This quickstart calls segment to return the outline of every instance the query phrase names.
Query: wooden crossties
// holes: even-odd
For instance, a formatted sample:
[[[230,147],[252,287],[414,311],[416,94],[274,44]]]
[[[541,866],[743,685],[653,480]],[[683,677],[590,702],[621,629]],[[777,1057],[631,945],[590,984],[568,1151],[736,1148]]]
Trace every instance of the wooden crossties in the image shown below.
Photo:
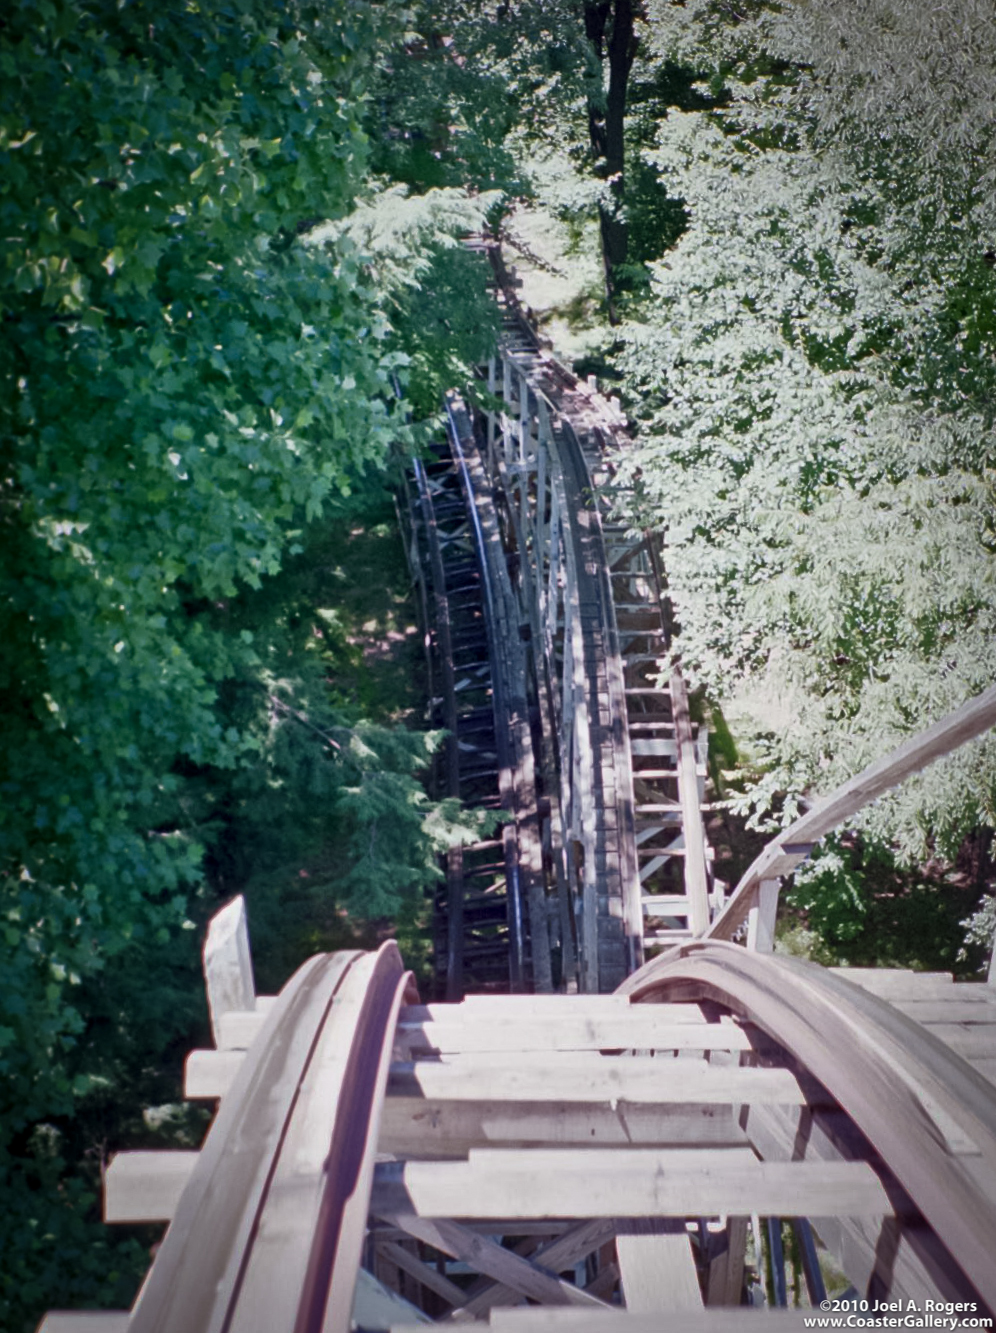
[[[492,644],[494,630],[488,619],[493,571],[487,568],[475,513],[468,503],[464,473],[458,466],[449,437],[440,443],[436,460],[414,463],[401,515],[423,625],[432,704],[430,720],[449,732],[441,770],[435,777],[439,795],[456,795],[472,806],[497,808],[516,799],[503,714],[497,715]],[[465,990],[492,987],[519,989],[531,981],[523,923],[519,841],[515,824],[474,845],[453,849],[444,859],[444,878],[435,895],[435,931],[437,991],[451,999],[459,999]]]
[[[299,1332],[406,1329],[471,1321],[489,1329],[630,1331],[787,1328],[777,1310],[752,1308],[763,1295],[759,1218],[771,1238],[791,1223],[800,1240],[810,1300],[822,1297],[821,1254],[869,1301],[963,1302],[984,1316],[996,1302],[991,1256],[996,1238],[996,1006],[990,986],[954,985],[946,975],[821,969],[723,944],[694,944],[685,958],[661,962],[632,995],[475,995],[458,1004],[420,1004],[391,945],[371,955],[341,954],[311,959],[265,1009],[228,1010],[219,1026],[220,1044],[187,1060],[188,1094],[217,1099],[218,1112],[200,1152],[121,1154],[106,1172],[105,1211],[108,1220],[170,1222],[134,1310],[104,1316],[52,1314],[44,1325],[48,1333]],[[973,1035],[975,1069],[945,1038]]]
[[[605,1302],[600,1328],[642,1328],[637,1316],[654,1313],[660,1327],[702,1327],[761,1328],[767,1318],[748,1310],[703,1324],[705,1307],[739,1305],[758,1261],[747,1252],[750,1216],[814,1220],[821,1245],[865,1293],[914,1299],[981,1301],[982,1273],[970,1280],[923,1216],[935,1193],[926,1159],[923,1180],[899,1181],[880,1150],[805,1066],[729,1009],[747,1009],[731,981],[723,1013],[704,989],[705,1006],[692,1000],[625,1006],[620,997],[470,998],[461,1006],[423,1006],[401,1010],[387,1099],[371,1200],[370,1238],[377,1256],[397,1233],[419,1242],[419,1262],[437,1266],[462,1293],[406,1285],[405,1294],[437,1319],[458,1320],[491,1312],[491,1327],[505,1327],[503,1307],[539,1301],[540,1309],[520,1310],[523,1328],[585,1328],[584,1297]],[[935,1130],[970,1171],[979,1165],[978,1143],[957,1142],[940,1103],[911,1065],[904,1080],[892,1055],[885,1081],[894,1089],[891,1112],[901,1124],[913,1102],[933,1116]],[[821,1034],[799,1045],[807,1058],[824,1039],[817,1019],[789,986],[783,1002],[772,977],[772,1002],[788,1028],[801,1017]],[[919,992],[910,981],[892,990],[905,1006],[930,1005],[941,983],[931,978]],[[880,1049],[882,1014],[869,1013],[868,1048]],[[988,1238],[996,1237],[996,1207],[983,1219],[973,1204],[971,1213]],[[988,998],[974,993],[959,1006],[990,1015]],[[630,1022],[632,1047],[608,1046]],[[733,950],[765,973],[777,964]],[[959,1065],[948,1053],[945,1066],[956,1083]],[[518,1267],[494,1247],[531,1261]],[[577,1267],[565,1291],[567,1255]]]

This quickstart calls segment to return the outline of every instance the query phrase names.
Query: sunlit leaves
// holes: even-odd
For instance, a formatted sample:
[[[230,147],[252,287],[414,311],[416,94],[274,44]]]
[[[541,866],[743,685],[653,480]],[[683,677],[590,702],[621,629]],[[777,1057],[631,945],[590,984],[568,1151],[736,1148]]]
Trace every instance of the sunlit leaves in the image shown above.
[[[899,152],[926,132],[888,101],[887,82],[866,79],[866,63],[883,55],[884,29],[861,46],[860,32],[879,24],[888,6],[801,5],[740,7],[736,17],[710,0],[680,5],[654,4],[652,42],[660,57],[693,60],[726,100],[701,113],[668,112],[653,159],[671,193],[686,199],[690,229],[654,271],[654,306],[643,323],[626,328],[624,360],[642,443],[625,465],[639,477],[648,520],[667,526],[669,574],[681,624],[682,655],[690,673],[752,716],[755,760],[766,770],[751,799],[762,810],[807,791],[828,789],[996,678],[992,499],[994,344],[992,269],[979,255],[976,225],[956,226],[932,194],[909,189],[933,174],[950,206],[970,161],[957,121],[961,97],[893,69],[903,107],[926,101],[949,125],[947,165],[934,144],[898,188],[908,159]],[[996,772],[984,746],[939,768],[866,816],[865,825],[911,858],[934,848],[950,855],[974,820],[991,821]],[[811,88],[817,87],[824,127],[836,97],[850,152],[830,152],[811,117]],[[971,45],[972,88],[996,79],[990,49],[976,25]],[[914,62],[935,59],[923,30],[938,19],[918,15]],[[800,52],[803,31],[814,70],[805,76],[778,61]],[[905,23],[888,40],[905,43]]]

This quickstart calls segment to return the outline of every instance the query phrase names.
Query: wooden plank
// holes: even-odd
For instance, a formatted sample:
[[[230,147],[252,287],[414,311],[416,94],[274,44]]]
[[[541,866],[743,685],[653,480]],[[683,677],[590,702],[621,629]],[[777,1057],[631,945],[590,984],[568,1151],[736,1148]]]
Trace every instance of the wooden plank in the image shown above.
[[[883,758],[870,765],[829,795],[819,801],[784,833],[780,841],[792,844],[816,841],[873,800],[918,771],[996,725],[996,686],[992,686],[925,730],[907,740]]]
[[[887,791],[941,757],[996,725],[996,686],[993,686],[902,744],[815,803],[813,807],[766,845],[741,879],[721,914],[713,922],[708,931],[709,938],[729,940],[746,918],[760,881],[788,875],[808,854],[809,848],[826,834]]]
[[[87,1310],[70,1312],[58,1311],[49,1311],[43,1318],[35,1333],[127,1333],[130,1316],[129,1312]]]
[[[930,1025],[929,1032],[956,1053],[973,1063],[977,1059],[996,1058],[996,1025],[988,1024],[970,1024],[939,1023]]]
[[[747,1237],[748,1221],[747,1217],[728,1217],[726,1221],[725,1233],[726,1249],[710,1260],[707,1279],[706,1303],[711,1307],[740,1305],[744,1285],[745,1251]]]
[[[255,1006],[255,993],[244,896],[238,895],[215,914],[209,924],[202,955],[202,963],[213,1035],[216,1045],[220,1045],[220,1020],[222,1015],[231,1011],[253,1010]]]
[[[828,969],[831,974],[845,979],[887,999],[903,996],[907,998],[941,998],[951,993],[954,988],[953,975],[947,972],[918,972],[911,969],[883,967],[871,968],[841,966]],[[957,990],[972,989],[971,986],[960,985]]]
[[[378,1249],[395,1264],[413,1277],[425,1287],[439,1295],[453,1307],[463,1306],[465,1297],[462,1289],[443,1275],[395,1242],[379,1242]]]
[[[232,1049],[194,1050],[189,1053],[184,1064],[184,1097],[191,1100],[200,1099],[219,1099],[229,1090],[245,1058],[246,1050]]]
[[[948,1023],[969,1024],[996,1024],[996,1003],[991,1000],[987,1003],[979,997],[974,996],[970,998],[899,1000],[891,1001],[897,1008],[918,1022],[927,1025]],[[961,988],[954,988],[956,994]]]
[[[752,1102],[802,1104],[808,1099],[796,1076],[786,1069],[718,1066],[696,1057],[678,1060],[638,1056],[614,1057],[585,1052],[546,1054],[528,1063],[525,1054],[514,1058],[500,1052],[449,1056],[407,1064],[392,1065],[389,1089],[393,1094],[447,1100],[500,1100],[508,1102],[545,1102],[555,1099],[576,1102],[700,1103],[725,1104]]]
[[[492,1051],[525,1051],[676,1050],[750,1050],[752,1046],[750,1033],[736,1023],[670,1022],[658,1020],[652,1006],[641,1014],[638,1007],[620,1018],[573,1021],[567,1016],[560,1022],[539,1019],[519,1024],[467,1024],[431,1023],[404,1026],[399,1032],[399,1037],[410,1050],[431,1050],[447,1054]]]
[[[702,1296],[690,1239],[683,1224],[658,1221],[625,1223],[616,1238],[617,1261],[626,1309],[635,1312],[694,1310],[702,1308]]]
[[[371,1211],[378,1217],[402,1227],[407,1233],[504,1284],[520,1295],[555,1305],[578,1305],[602,1311],[606,1305],[545,1268],[450,1219],[452,1212],[435,1220],[409,1213],[394,1215],[378,1208],[376,1194],[371,1202]]]
[[[181,1195],[195,1168],[199,1155],[196,1151],[165,1150],[126,1152],[113,1155],[104,1177],[104,1221],[108,1223],[169,1222],[174,1215]]]
[[[758,952],[769,953],[773,952],[776,920],[780,885],[778,880],[766,879],[759,882],[756,903],[750,910],[748,922],[747,948]]]
[[[256,1010],[232,1010],[221,1015],[215,1034],[217,1049],[231,1049],[244,1050],[249,1048],[261,1030],[266,1018],[267,1009],[259,1004],[262,997],[258,997]]]
[[[749,1150],[632,1150],[624,1153],[600,1150],[487,1150],[473,1150],[467,1162],[411,1162],[376,1168],[372,1208],[376,1215],[413,1213],[421,1217],[606,1217],[689,1217],[755,1213],[779,1217],[835,1215],[881,1217],[892,1213],[891,1201],[874,1171],[863,1162],[759,1162]]]
[[[468,995],[460,1005],[434,1004],[403,1007],[399,1019],[401,1023],[427,1021],[457,1023],[468,1021],[521,1022],[536,1019],[559,1021],[572,1017],[587,1020],[616,1017],[638,1011],[643,1006],[631,1004],[627,996],[614,994],[546,994]],[[655,1005],[660,1011],[659,1017],[673,1021],[706,1021],[698,1004],[676,1004]]]
[[[492,1101],[457,1101],[389,1096],[384,1104],[378,1151],[405,1156],[437,1158],[465,1157],[472,1148],[490,1146],[569,1145],[626,1148],[635,1144],[669,1146],[715,1145],[741,1145],[747,1142],[730,1105],[666,1107],[625,1103],[580,1104],[565,1102],[507,1103]]]

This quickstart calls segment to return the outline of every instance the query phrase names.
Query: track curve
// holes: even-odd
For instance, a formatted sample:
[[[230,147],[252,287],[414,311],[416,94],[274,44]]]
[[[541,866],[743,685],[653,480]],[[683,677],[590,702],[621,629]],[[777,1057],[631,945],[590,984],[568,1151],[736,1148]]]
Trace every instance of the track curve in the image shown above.
[[[505,841],[509,989],[610,991],[644,961],[646,945],[670,944],[702,934],[724,897],[711,875],[702,814],[708,735],[691,718],[681,670],[672,663],[659,679],[672,645],[672,620],[659,537],[630,530],[619,510],[614,458],[629,445],[621,412],[542,349],[496,246],[486,245],[505,322],[500,355],[481,371],[482,408],[450,398],[447,437],[436,453],[447,458],[465,505],[465,535],[476,561],[481,617],[488,639],[496,738],[510,740],[496,764],[504,808],[514,817]],[[435,678],[443,683],[438,716],[458,739],[448,752],[449,790],[460,787],[459,719],[446,698],[449,632],[439,596],[423,598],[425,635],[435,648]],[[463,897],[451,862],[447,869],[446,909],[439,917],[439,937],[446,936],[447,998],[461,995],[459,950],[477,947],[472,934],[460,945]],[[432,522],[423,519],[411,544],[415,582],[424,586],[431,561]]]
[[[124,1154],[108,1171],[107,1216],[172,1219],[135,1309],[105,1327],[136,1333],[300,1333],[306,1330],[412,1330],[428,1322],[483,1321],[497,1333],[787,1328],[790,1279],[803,1305],[826,1300],[827,1282],[851,1283],[852,1312],[962,1307],[963,1314],[990,1319],[996,1299],[992,1254],[996,1230],[996,996],[987,985],[957,985],[942,975],[824,969],[715,942],[683,945],[681,955],[651,964],[625,995],[472,995],[459,1004],[419,1004],[395,950],[320,957],[303,966],[275,1002],[216,1015],[223,1046],[188,1063],[188,1094],[220,1099],[220,1108],[200,1154]],[[180,1197],[163,1196],[165,1157],[188,1171]],[[801,1256],[794,1268],[783,1258],[782,1236],[795,1238]],[[54,1318],[47,1333],[96,1328]],[[751,1307],[764,1285],[767,1266],[771,1289],[766,1310]]]

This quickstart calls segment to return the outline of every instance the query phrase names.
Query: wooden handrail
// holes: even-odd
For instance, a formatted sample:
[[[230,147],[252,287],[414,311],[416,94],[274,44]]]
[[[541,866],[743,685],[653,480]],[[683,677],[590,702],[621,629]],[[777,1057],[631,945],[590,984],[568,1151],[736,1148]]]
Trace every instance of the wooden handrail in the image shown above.
[[[739,882],[728,903],[706,933],[706,938],[729,940],[744,923],[756,901],[760,883],[789,874],[807,856],[816,842],[891,788],[996,725],[996,686],[991,687],[925,730],[907,740],[883,758],[871,764],[822,799],[767,844]]]

